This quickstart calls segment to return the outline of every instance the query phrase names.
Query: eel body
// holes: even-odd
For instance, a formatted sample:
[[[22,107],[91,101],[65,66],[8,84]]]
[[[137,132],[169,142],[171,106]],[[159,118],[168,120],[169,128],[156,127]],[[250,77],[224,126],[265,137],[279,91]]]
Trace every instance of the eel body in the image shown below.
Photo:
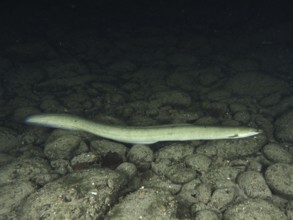
[[[76,116],[68,114],[36,114],[38,115],[33,115],[26,118],[25,122],[29,124],[39,125],[48,127],[66,129],[83,131],[88,132],[101,137],[121,142],[130,143],[151,144],[162,141],[179,141],[202,140],[230,139],[243,138],[256,135],[262,132],[260,130],[255,128],[245,127],[230,127],[210,126],[206,126],[187,124],[176,124],[152,126],[123,126],[111,125],[95,122]]]

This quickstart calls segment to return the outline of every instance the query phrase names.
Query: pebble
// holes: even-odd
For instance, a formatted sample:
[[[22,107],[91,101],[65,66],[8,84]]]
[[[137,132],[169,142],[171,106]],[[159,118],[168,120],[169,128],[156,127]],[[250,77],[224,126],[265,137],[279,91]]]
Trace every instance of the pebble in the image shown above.
[[[135,164],[139,170],[145,170],[150,168],[151,166],[151,164],[154,159],[154,154],[150,147],[145,145],[134,145],[129,151],[127,155],[128,161]]]
[[[102,219],[110,207],[114,205],[114,201],[117,201],[118,197],[118,192],[124,187],[127,182],[124,176],[116,172],[109,169],[100,169],[94,168],[90,169],[77,171],[49,183],[27,197],[22,206],[20,206],[19,215],[24,219]]]
[[[270,190],[265,181],[264,177],[259,172],[253,171],[247,171],[240,174],[237,179],[237,183],[238,183],[241,189],[243,189],[246,195],[251,198],[267,198],[272,196],[272,194]]]
[[[99,160],[99,158],[97,154],[92,152],[86,152],[88,153],[83,153],[76,156],[71,160],[71,166],[76,169],[81,169],[88,168],[95,163],[97,163]]]
[[[55,139],[50,142],[45,144],[44,152],[47,157],[51,160],[64,159],[69,159],[73,157],[74,155],[74,151],[77,151],[82,139],[80,137],[73,135],[65,135]]]
[[[48,161],[42,158],[37,157],[31,158],[25,158],[19,157],[12,162],[3,166],[0,167],[1,178],[0,179],[0,186],[3,185],[12,183],[18,180],[30,180],[35,177],[41,175],[51,173],[51,169],[48,163]]]
[[[201,183],[199,184],[195,187],[196,197],[197,201],[207,204],[210,200],[213,188],[212,190],[212,188],[210,184]]]
[[[177,203],[174,197],[168,192],[163,190],[155,189],[142,188],[128,195],[124,198],[116,205],[109,211],[104,219],[107,220],[124,220],[153,219],[174,219],[176,215]]]
[[[196,75],[195,72],[181,71],[178,72],[174,71],[174,73],[170,73],[167,77],[166,82],[168,86],[176,88],[181,88],[185,90],[192,90],[196,79]],[[184,77],[181,76],[185,75],[184,76]]]
[[[94,140],[90,142],[90,145],[92,149],[98,152],[98,153],[102,158],[102,159],[106,160],[107,156],[111,158],[111,155],[114,156],[115,153],[117,162],[123,162],[127,161],[126,156],[128,149],[126,146],[120,143],[115,142],[108,140],[102,139],[100,140]],[[114,158],[112,156],[112,158],[113,160]]]
[[[174,166],[169,169],[166,174],[166,177],[172,181],[173,183],[177,184],[181,184],[186,183],[190,181],[195,178],[196,178],[196,172],[193,170],[189,168],[182,167],[174,165]]]
[[[275,122],[275,136],[280,140],[283,142],[293,142],[293,112],[292,110],[290,111],[285,113],[280,116]]]
[[[54,171],[58,173],[59,174],[64,175],[68,173],[73,171],[72,166],[71,168],[70,164],[68,160],[60,159],[56,159],[58,160],[54,160],[50,162],[51,167],[55,170]]]
[[[195,147],[185,143],[173,143],[169,145],[167,145],[159,149],[156,153],[156,158],[159,159],[169,159],[173,161],[179,161],[192,154],[193,154]]]
[[[202,179],[204,183],[207,183],[212,184],[213,187],[218,188],[225,188],[234,187],[235,185],[235,180],[239,172],[239,170],[235,168],[226,166],[223,167],[215,168],[210,170],[209,172],[202,176],[201,180]]]
[[[263,146],[266,142],[266,138],[264,134],[259,134],[256,138],[254,137],[246,138],[242,139],[220,140],[214,141],[210,141],[200,146],[196,149],[196,153],[203,154],[211,157],[213,156],[217,156],[222,158],[225,159],[231,160],[237,158],[251,155],[257,153]]]
[[[221,219],[220,215],[216,212],[215,211],[206,209],[207,210],[201,210],[195,213],[195,218],[193,219],[200,220],[221,220]]]
[[[0,153],[0,167],[4,165],[9,163],[15,159],[15,157],[8,154],[2,153]]]
[[[137,173],[137,169],[136,166],[132,163],[126,162],[122,163],[115,169],[118,171],[119,171],[127,176],[127,177],[130,181]]]
[[[50,97],[51,98],[47,98],[47,96],[42,102],[40,105],[40,108],[43,110],[50,112],[62,112],[63,107],[64,108],[60,102]]]
[[[185,93],[181,91],[162,91],[164,92],[159,92],[150,97],[150,106],[157,107],[157,108],[166,105],[177,106],[188,107],[191,103],[191,98],[188,93]]]
[[[208,100],[215,101],[221,101],[221,100],[229,98],[232,95],[229,92],[223,89],[216,89],[218,90],[214,90],[207,93],[207,95],[206,95]]]
[[[199,83],[203,85],[204,86],[212,86],[214,84],[218,83],[223,78],[224,74],[221,69],[221,68],[216,66],[212,66],[212,67],[205,68],[200,70],[199,73]]]
[[[207,172],[210,166],[212,161],[211,160],[208,156],[200,154],[194,154],[189,156],[188,155],[185,159],[185,162],[186,166],[191,168],[192,169],[201,173],[206,172]]]
[[[267,96],[262,98],[259,103],[260,103],[260,105],[264,107],[268,107],[271,106],[276,105],[281,101],[282,97],[281,93],[275,93],[271,94]]]
[[[181,190],[180,193],[178,193],[176,198],[181,205],[182,203],[185,207],[189,207],[194,204],[202,203],[207,204],[211,197],[212,191],[211,185],[207,184],[202,184],[199,179],[193,179],[193,180],[183,185]]]
[[[259,71],[248,71],[244,73],[246,74],[240,73],[236,73],[228,80],[226,85],[225,88],[229,91],[238,95],[253,96],[257,96],[261,97],[277,92],[288,89],[288,84],[282,80],[273,77],[267,74],[262,73]]]
[[[223,219],[228,220],[246,220],[250,219],[257,220],[262,220],[266,219],[275,220],[287,220],[287,218],[285,214],[277,207],[273,204],[265,200],[261,199],[248,199],[243,201],[242,201],[231,206],[224,212]]]
[[[172,161],[169,159],[158,159],[154,162],[152,162],[151,167],[153,172],[158,175],[160,176],[164,176],[170,168],[172,165]]]
[[[240,111],[236,113],[235,114],[233,117],[235,120],[243,124],[248,124],[251,119],[251,114],[250,116],[249,112],[245,111]]]
[[[35,189],[33,185],[30,181],[26,180],[27,181],[21,180],[19,180],[14,183],[10,184],[7,184],[1,187],[0,188],[0,197],[1,195],[0,205],[1,209],[0,214],[0,219],[11,219],[7,216],[9,216],[10,212],[17,208],[18,205],[22,202],[24,198],[30,195],[31,193],[35,191]]]
[[[271,189],[273,191],[280,195],[285,197],[286,198],[293,199],[293,166],[288,164],[282,163],[277,163],[268,167],[266,171],[265,172],[265,178],[268,185]]]
[[[213,193],[211,197],[210,204],[218,210],[220,210],[224,208],[228,205],[232,203],[236,197],[236,192],[234,187],[230,187],[228,188],[224,188],[216,189]]]
[[[173,195],[174,195],[178,194],[181,190],[182,186],[181,184],[176,184],[174,183],[170,180],[166,178],[159,176],[155,174],[153,174],[149,177],[144,179],[142,183],[143,186],[147,188],[159,189],[163,190],[168,191]]]
[[[286,149],[279,144],[275,143],[272,143],[265,145],[263,149],[263,152],[266,158],[271,161],[275,163],[280,162],[287,163],[291,163],[293,160],[293,155],[289,153]]]
[[[8,152],[14,148],[16,148],[19,144],[20,146],[20,139],[18,138],[16,133],[10,129],[9,129],[5,127],[0,127],[0,151],[1,153],[5,153]]]

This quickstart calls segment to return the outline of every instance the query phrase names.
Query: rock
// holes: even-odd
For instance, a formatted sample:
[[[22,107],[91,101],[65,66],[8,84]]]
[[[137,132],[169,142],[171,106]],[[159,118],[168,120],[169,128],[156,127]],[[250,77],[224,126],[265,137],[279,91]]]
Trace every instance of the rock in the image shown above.
[[[123,199],[109,211],[104,220],[127,220],[148,219],[152,219],[169,220],[176,219],[176,215],[177,205],[175,198],[168,192],[163,190],[142,188],[137,191],[130,194]]]
[[[189,144],[178,142],[180,143],[173,143],[169,145],[167,145],[159,149],[156,153],[156,158],[159,159],[169,159],[175,161],[179,161],[188,156],[192,154],[193,154],[195,147]]]
[[[280,195],[290,199],[293,199],[293,184],[289,184],[293,182],[293,166],[288,164],[282,163],[277,163],[268,167],[266,171],[265,172],[265,178],[269,187],[272,188],[270,189]]]
[[[52,97],[48,97],[44,99],[43,99],[41,104],[40,105],[40,109],[41,109],[47,112],[62,112],[64,108],[64,106],[58,101],[54,98]]]
[[[202,108],[204,112],[208,112],[210,116],[212,116],[216,118],[222,117],[222,115],[226,114],[229,110],[227,103],[223,102],[217,102],[203,101],[202,104]]]
[[[212,210],[209,210],[205,209],[207,210],[202,210],[195,213],[195,218],[193,219],[200,220],[221,220],[221,218],[219,214],[219,213],[216,212]]]
[[[115,169],[115,170],[120,172],[127,176],[128,180],[130,180],[134,178],[137,174],[137,170],[136,166],[132,163],[126,162],[122,163]]]
[[[196,150],[197,153],[206,155],[210,157],[216,156],[225,159],[229,159],[229,160],[245,156],[248,156],[260,151],[260,150],[266,142],[266,138],[264,134],[260,134],[255,137],[240,139],[222,140],[210,141],[198,147]]]
[[[20,157],[8,164],[1,167],[0,168],[1,177],[0,180],[0,186],[3,185],[12,183],[18,180],[30,180],[38,175],[51,173],[51,169],[46,159],[36,157],[34,158],[24,158]]]
[[[194,170],[201,173],[207,172],[210,166],[212,161],[208,156],[200,154],[194,154],[187,156],[185,159],[185,163],[187,167],[189,167]]]
[[[0,151],[1,153],[5,153],[10,151],[15,148],[22,143],[20,143],[20,138],[18,138],[17,134],[13,131],[10,129],[4,127],[0,127]]]
[[[86,152],[88,153],[83,153],[76,156],[71,160],[71,165],[73,168],[74,169],[83,169],[88,168],[92,166],[97,166],[98,162],[99,162],[99,158],[97,154],[92,152]]]
[[[282,94],[277,92],[272,94],[271,94],[262,98],[259,103],[260,103],[261,106],[266,107],[277,105],[281,102],[282,98]]]
[[[29,196],[20,208],[19,215],[24,219],[41,219],[39,218],[48,219],[103,219],[103,217],[108,210],[110,206],[112,206],[117,199],[117,195],[121,188],[125,186],[126,180],[123,176],[114,171],[106,169],[91,169],[87,170],[84,170],[72,173],[48,184]]]
[[[134,145],[129,151],[127,155],[128,160],[136,165],[138,169],[142,170],[146,170],[150,168],[151,166],[151,164],[154,159],[154,154],[150,147],[145,145]]]
[[[25,198],[30,194],[35,191],[35,189],[32,184],[32,183],[28,181],[19,180],[11,184],[7,184],[1,187],[0,188],[0,199],[1,197],[0,204],[0,208],[1,206],[0,213],[0,219],[11,219],[8,217],[11,217],[11,212],[17,208],[17,207],[22,201]]]
[[[175,70],[174,72],[167,76],[166,82],[168,86],[176,88],[180,88],[184,90],[193,90],[194,85],[196,82],[196,71],[192,69],[193,70],[177,71]]]
[[[38,84],[38,88],[43,89],[48,88],[52,88],[56,89],[57,88],[61,88],[77,86],[86,84],[86,83],[94,81],[97,77],[96,75],[92,74],[84,74],[84,75],[68,77],[53,78],[51,79],[45,80],[41,83]]]
[[[293,111],[289,111],[281,115],[275,122],[275,135],[280,141],[285,142],[293,142]]]
[[[293,160],[293,155],[283,147],[279,144],[275,143],[272,143],[265,145],[263,149],[263,153],[267,159],[275,163],[281,162],[286,163],[291,163]]]
[[[288,89],[288,84],[282,80],[280,80],[269,75],[270,74],[265,74],[253,71],[246,71],[248,72],[243,72],[237,73],[234,75],[227,81],[226,88],[233,93],[240,95],[250,96],[257,97],[255,96],[262,97],[277,92],[283,91],[287,89]]]
[[[212,169],[207,173],[201,178],[204,183],[207,183],[212,185],[212,187],[217,188],[226,188],[235,187],[235,181],[237,176],[239,172],[239,170],[235,168],[231,167],[220,167],[218,168]]]
[[[224,75],[220,67],[215,66],[213,67],[212,67],[200,70],[199,73],[199,82],[204,86],[208,87],[213,85],[214,84],[219,83],[219,82],[223,77]]]
[[[61,159],[57,159],[59,160],[55,160],[51,161],[50,165],[51,165],[55,172],[57,172],[59,174],[64,175],[68,173],[73,171],[72,166],[71,168],[70,164],[68,160]]]
[[[0,167],[4,165],[8,164],[14,160],[15,158],[15,157],[8,154],[2,153],[0,153]]]
[[[176,199],[182,207],[189,207],[194,204],[203,203],[205,203],[210,200],[211,196],[212,189],[211,189],[210,185],[206,184],[201,184],[201,181],[198,179],[193,179],[193,180],[183,185],[181,191],[176,195]]]
[[[223,219],[228,220],[252,219],[257,220],[262,220],[266,219],[275,220],[287,220],[285,213],[284,213],[277,207],[273,204],[265,200],[261,199],[248,199],[243,201],[242,201],[233,205],[230,207],[224,212]]]
[[[214,101],[219,101],[227,99],[231,97],[231,93],[223,89],[218,88],[214,90],[208,92],[204,97],[206,96],[207,100]]]
[[[124,145],[123,144],[108,140],[103,139],[101,140],[94,140],[90,142],[90,144],[91,148],[95,150],[101,156],[103,164],[108,164],[107,159],[108,161],[108,159],[112,161],[112,164],[117,164],[123,162],[124,162],[127,160],[126,155],[128,151],[128,148]]]
[[[64,159],[69,159],[73,157],[78,149],[82,140],[80,137],[73,135],[65,135],[60,137],[59,137],[45,144],[44,152],[47,157],[51,160]]]
[[[224,188],[216,189],[213,193],[211,197],[211,199],[210,204],[218,210],[222,210],[234,201],[236,197],[236,191],[234,187],[227,187],[229,188]]]
[[[262,198],[264,199],[272,196],[272,194],[269,188],[266,183],[264,178],[259,172],[251,171],[247,171],[240,174],[237,179],[238,185],[239,183],[240,188],[242,188],[247,196],[251,198]]]
[[[249,123],[251,120],[251,116],[249,112],[247,111],[241,111],[236,113],[235,113],[233,117],[234,119],[242,124],[249,124]]]
[[[168,191],[173,195],[175,195],[179,193],[182,187],[182,185],[173,183],[172,181],[166,178],[162,177],[159,176],[153,173],[149,177],[144,179],[142,183],[142,185],[146,187],[147,188],[158,189]]]
[[[188,93],[185,93],[181,91],[176,91],[171,90],[173,91],[165,91],[159,92],[150,97],[150,102],[149,104],[150,108],[157,108],[166,105],[177,106],[186,107],[190,106],[191,102],[191,98]]]
[[[197,176],[195,171],[189,168],[182,167],[179,165],[173,165],[167,172],[165,175],[166,175],[166,177],[174,183],[177,184],[183,184],[188,182],[196,178],[196,176]]]
[[[172,165],[173,164],[171,160],[170,159],[166,159],[162,158],[164,159],[156,159],[156,161],[151,164],[152,171],[156,174],[160,176],[164,176],[168,171]]]

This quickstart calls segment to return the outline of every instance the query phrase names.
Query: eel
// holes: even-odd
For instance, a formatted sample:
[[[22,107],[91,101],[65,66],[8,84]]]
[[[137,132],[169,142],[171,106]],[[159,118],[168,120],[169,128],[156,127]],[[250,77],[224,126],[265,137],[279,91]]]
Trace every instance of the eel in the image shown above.
[[[188,124],[174,124],[150,126],[129,126],[111,125],[92,121],[70,114],[38,114],[30,116],[25,119],[25,123],[29,124],[38,125],[55,128],[83,131],[91,133],[98,136],[120,142],[135,144],[151,144],[162,141],[181,141],[204,140],[229,139],[243,138],[253,136],[262,133],[260,129],[248,127],[232,127],[212,126],[208,126]]]

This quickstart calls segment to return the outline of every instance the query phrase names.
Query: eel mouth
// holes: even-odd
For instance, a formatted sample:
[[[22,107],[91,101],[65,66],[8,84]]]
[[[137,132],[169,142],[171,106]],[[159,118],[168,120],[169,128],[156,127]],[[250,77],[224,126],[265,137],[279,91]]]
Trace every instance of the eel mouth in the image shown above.
[[[248,137],[253,136],[255,136],[263,132],[261,131],[263,130],[255,130],[257,131],[253,131],[243,134],[235,134],[228,137],[228,139],[235,139]]]

